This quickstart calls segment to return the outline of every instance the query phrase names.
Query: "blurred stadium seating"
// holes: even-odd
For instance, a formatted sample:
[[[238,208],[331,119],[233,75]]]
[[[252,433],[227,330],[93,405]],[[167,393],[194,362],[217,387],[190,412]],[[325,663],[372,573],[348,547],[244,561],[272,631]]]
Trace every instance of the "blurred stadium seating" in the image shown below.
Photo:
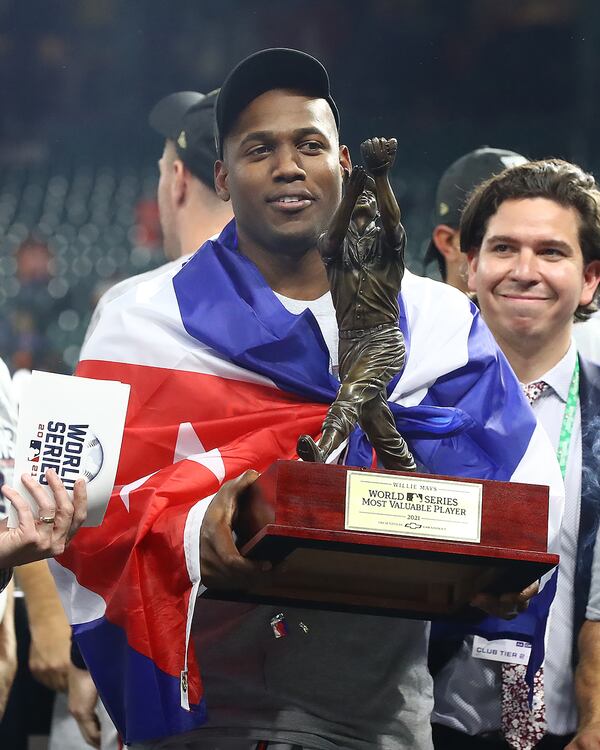
[[[56,367],[62,371],[70,371],[77,361],[80,347],[92,309],[101,293],[117,280],[149,269],[163,262],[155,197],[157,176],[153,165],[145,167],[86,166],[24,169],[15,167],[3,170],[0,179],[0,354],[12,369],[30,364],[36,368]]]

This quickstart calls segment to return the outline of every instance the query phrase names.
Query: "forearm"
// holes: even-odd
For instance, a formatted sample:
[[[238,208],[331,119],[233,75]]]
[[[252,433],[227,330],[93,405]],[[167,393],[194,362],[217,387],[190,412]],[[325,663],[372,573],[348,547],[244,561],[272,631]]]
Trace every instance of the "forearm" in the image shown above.
[[[25,595],[31,639],[29,658],[29,667],[34,678],[52,690],[66,690],[71,634],[70,628],[46,561],[29,564],[18,570],[17,575]]]
[[[327,243],[328,249],[340,248],[346,235],[358,196],[354,195],[353,193],[347,192],[342,199],[330,222],[327,232]]]
[[[390,184],[387,173],[374,176],[377,193],[377,201],[383,227],[387,235],[391,237],[401,232],[401,216],[400,209]]]
[[[585,620],[579,635],[579,661],[575,676],[575,686],[579,717],[579,729],[581,730],[592,724],[600,724],[600,621]]]
[[[16,574],[19,585],[24,592],[30,626],[34,630],[38,627],[44,627],[49,620],[68,630],[68,625],[65,613],[59,598],[55,583],[46,561],[40,561],[18,567]]]
[[[16,640],[14,622],[14,585],[11,580],[6,590],[7,601],[5,610],[2,618],[0,621],[0,663],[12,653],[16,660]]]

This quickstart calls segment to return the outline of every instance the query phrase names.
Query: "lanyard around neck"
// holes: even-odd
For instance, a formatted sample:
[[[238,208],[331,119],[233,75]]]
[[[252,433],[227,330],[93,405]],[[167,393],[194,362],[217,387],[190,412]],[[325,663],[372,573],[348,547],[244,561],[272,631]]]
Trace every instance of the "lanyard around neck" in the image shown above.
[[[579,400],[579,360],[577,356],[569,389],[564,413],[561,428],[557,450],[557,457],[563,479],[565,479],[567,462],[575,418],[577,411]]]

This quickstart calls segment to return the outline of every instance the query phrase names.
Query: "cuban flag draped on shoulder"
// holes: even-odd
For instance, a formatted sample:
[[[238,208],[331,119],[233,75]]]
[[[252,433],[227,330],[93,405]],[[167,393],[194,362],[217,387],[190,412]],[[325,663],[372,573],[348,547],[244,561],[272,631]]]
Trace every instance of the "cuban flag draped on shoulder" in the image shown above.
[[[206,508],[222,483],[251,468],[263,472],[275,459],[296,459],[296,439],[302,433],[318,436],[322,421],[340,383],[330,374],[329,353],[312,312],[295,315],[287,311],[250,261],[238,252],[235,222],[231,222],[216,240],[208,241],[181,269],[144,282],[107,306],[103,317],[83,351],[77,375],[130,383],[131,394],[116,484],[101,527],[82,529],[53,569],[81,651],[110,714],[125,742],[140,742],[190,731],[202,725],[210,709],[202,695],[201,667],[188,643],[192,615],[200,583],[199,531]],[[404,371],[390,384],[389,398],[399,429],[407,438],[418,462],[430,473],[561,485],[550,445],[525,402],[516,379],[469,299],[449,287],[406,273],[401,298],[401,326],[408,346]],[[353,465],[371,465],[372,451],[358,428],[350,438],[344,461]],[[550,545],[555,548],[562,507],[550,519]]]

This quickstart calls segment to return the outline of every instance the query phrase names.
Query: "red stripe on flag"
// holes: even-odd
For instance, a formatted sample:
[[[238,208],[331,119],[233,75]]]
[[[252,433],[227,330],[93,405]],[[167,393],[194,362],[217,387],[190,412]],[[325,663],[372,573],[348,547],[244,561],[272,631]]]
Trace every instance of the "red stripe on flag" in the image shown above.
[[[206,451],[239,442],[240,438],[260,433],[273,432],[280,443],[281,458],[294,456],[297,436],[303,432],[314,434],[319,431],[327,409],[327,405],[311,403],[272,387],[193,372],[92,360],[80,363],[76,373],[80,376],[125,382],[132,386],[116,485],[129,483],[172,462],[178,431],[181,423],[191,422]],[[262,446],[258,446],[256,453],[260,455]]]

